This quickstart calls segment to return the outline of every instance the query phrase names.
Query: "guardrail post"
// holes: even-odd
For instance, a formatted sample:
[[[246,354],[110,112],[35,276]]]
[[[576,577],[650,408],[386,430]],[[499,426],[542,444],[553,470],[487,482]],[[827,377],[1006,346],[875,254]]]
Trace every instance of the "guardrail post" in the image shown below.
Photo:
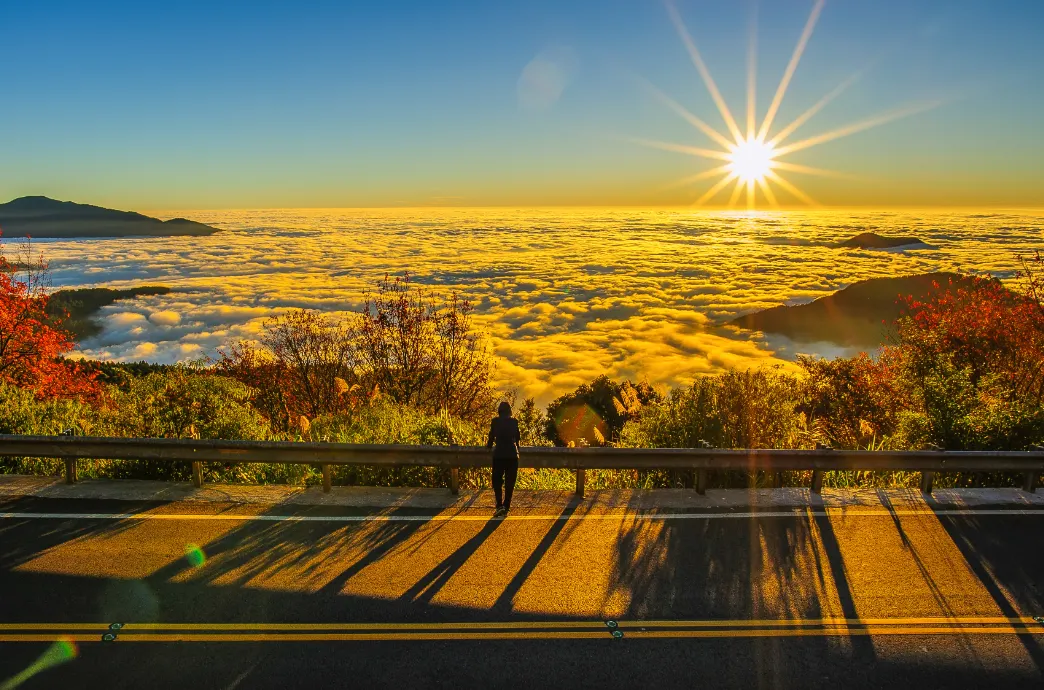
[[[576,473],[576,482],[575,495],[578,497],[583,498],[585,494],[586,474],[586,470],[583,468],[577,468]]]
[[[322,472],[323,490],[324,493],[328,493],[331,491],[332,481],[332,466],[329,464],[322,464],[321,467]]]
[[[929,495],[932,493],[935,472],[931,471],[922,471],[921,476],[921,481],[920,486],[922,493]]]
[[[455,467],[450,469],[450,475],[449,488],[452,495],[459,495],[459,469]]]
[[[192,461],[192,483],[197,488],[201,488],[203,483],[202,472],[202,462]]]
[[[708,483],[708,471],[705,469],[698,469],[696,472],[696,486],[695,488],[698,495],[705,495]]]
[[[811,480],[811,492],[815,494],[821,494],[823,481],[823,474],[821,470],[813,470]]]
[[[65,459],[65,479],[67,484],[75,484],[78,480],[78,474],[77,459],[73,458]]]
[[[1035,469],[1035,471],[1025,472],[1023,490],[1030,493],[1034,493],[1037,487],[1038,473]]]

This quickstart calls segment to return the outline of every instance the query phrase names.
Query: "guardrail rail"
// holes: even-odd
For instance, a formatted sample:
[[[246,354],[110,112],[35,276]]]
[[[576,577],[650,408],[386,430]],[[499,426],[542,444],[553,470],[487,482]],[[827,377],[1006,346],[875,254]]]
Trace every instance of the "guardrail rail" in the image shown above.
[[[791,470],[812,470],[811,491],[821,492],[823,472],[838,470],[901,470],[921,472],[921,491],[930,494],[936,472],[1018,472],[1024,475],[1023,490],[1033,492],[1044,469],[1044,451],[857,451],[826,449],[806,450],[683,448],[523,447],[520,452],[520,468],[567,468],[576,471],[576,494],[583,496],[587,469],[688,470],[690,482],[699,494],[706,491],[708,470],[761,471],[775,473]],[[330,491],[334,465],[407,466],[430,466],[450,469],[448,485],[453,494],[459,491],[459,468],[491,467],[491,455],[484,447],[353,444],[336,443],[50,436],[0,435],[0,457],[56,458],[65,460],[65,478],[68,483],[76,483],[78,459],[136,460],[192,463],[193,484],[202,487],[204,463],[288,463],[320,465],[324,491]]]

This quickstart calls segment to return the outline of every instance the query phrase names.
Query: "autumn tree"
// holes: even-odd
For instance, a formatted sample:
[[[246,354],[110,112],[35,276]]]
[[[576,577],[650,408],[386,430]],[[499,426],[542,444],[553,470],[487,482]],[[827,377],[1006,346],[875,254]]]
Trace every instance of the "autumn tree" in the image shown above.
[[[293,310],[265,322],[264,331],[258,344],[243,342],[236,343],[223,353],[217,364],[218,370],[250,386],[255,392],[254,403],[276,427],[285,431],[293,428],[301,415],[312,418],[325,414],[340,412],[352,404],[359,382],[357,339],[353,329],[346,319],[308,310]]]
[[[894,377],[890,368],[863,352],[851,358],[837,358],[830,360],[804,355],[798,356],[798,363],[803,370],[801,403],[796,409],[804,414],[818,441],[836,448],[855,449],[868,449],[876,447],[881,440],[894,432],[902,406],[902,397],[896,389]]]
[[[383,278],[357,313],[336,316],[308,310],[295,310],[266,322],[259,342],[239,342],[230,347],[217,363],[218,369],[256,389],[255,404],[283,431],[293,428],[301,415],[310,419],[323,415],[349,412],[377,396],[430,412],[445,412],[470,421],[483,420],[494,407],[493,358],[474,321],[472,305],[455,294],[443,299],[413,283],[408,276]]]
[[[32,390],[41,398],[92,398],[98,395],[99,389],[92,376],[76,363],[62,359],[74,346],[71,336],[61,328],[60,321],[48,313],[47,266],[33,254],[31,243],[25,243],[17,260],[13,263],[7,259],[0,243],[0,380]]]
[[[381,392],[399,403],[434,411],[444,410],[455,416],[471,420],[485,419],[495,403],[495,392],[492,384],[495,367],[491,353],[473,321],[473,305],[454,293],[445,299],[415,284],[407,274],[401,277],[385,277],[378,282],[376,293],[368,297],[358,316],[357,326],[360,357],[365,379],[374,383]]]
[[[980,278],[967,285],[940,292],[925,302],[910,301],[910,316],[898,321],[896,342],[884,349],[880,361],[894,372],[897,386],[909,405],[921,413],[924,439],[948,449],[974,448],[1015,449],[1044,440],[1044,313],[1032,283],[1022,292],[1010,290],[994,279]]]

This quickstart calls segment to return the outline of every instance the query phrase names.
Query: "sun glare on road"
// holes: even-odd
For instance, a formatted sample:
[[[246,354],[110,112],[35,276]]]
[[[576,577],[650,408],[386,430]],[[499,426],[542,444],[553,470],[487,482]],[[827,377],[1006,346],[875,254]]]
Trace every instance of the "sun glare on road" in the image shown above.
[[[770,144],[754,138],[750,138],[730,148],[728,168],[742,183],[762,183],[773,167],[774,147]]]

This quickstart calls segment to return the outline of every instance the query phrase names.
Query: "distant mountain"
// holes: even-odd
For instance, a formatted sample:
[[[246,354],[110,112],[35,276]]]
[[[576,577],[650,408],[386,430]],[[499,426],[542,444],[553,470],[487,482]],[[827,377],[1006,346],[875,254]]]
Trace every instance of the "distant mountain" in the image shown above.
[[[29,196],[19,198],[4,204],[0,204],[0,229],[4,238],[17,238],[29,236],[39,238],[127,237],[136,236],[202,236],[216,233],[220,229],[182,218],[164,221],[137,213],[113,210],[91,205],[60,201],[41,196]]]
[[[901,247],[908,248],[930,248],[930,245],[915,237],[888,237],[869,232],[864,232],[837,244],[836,246],[842,248],[877,249],[888,249]]]
[[[48,313],[53,317],[61,319],[63,328],[71,333],[76,341],[80,341],[99,334],[104,330],[93,318],[101,308],[122,300],[143,296],[164,295],[170,292],[170,288],[165,286],[140,286],[126,289],[93,288],[65,289],[53,293],[48,302]]]
[[[876,347],[884,343],[887,328],[905,312],[905,303],[901,298],[911,294],[916,299],[922,300],[935,293],[956,287],[970,283],[972,277],[946,272],[919,275],[871,279],[857,282],[828,296],[822,297],[808,304],[789,306],[782,305],[736,318],[728,323],[742,328],[784,335],[797,342],[831,342],[842,346]]]

